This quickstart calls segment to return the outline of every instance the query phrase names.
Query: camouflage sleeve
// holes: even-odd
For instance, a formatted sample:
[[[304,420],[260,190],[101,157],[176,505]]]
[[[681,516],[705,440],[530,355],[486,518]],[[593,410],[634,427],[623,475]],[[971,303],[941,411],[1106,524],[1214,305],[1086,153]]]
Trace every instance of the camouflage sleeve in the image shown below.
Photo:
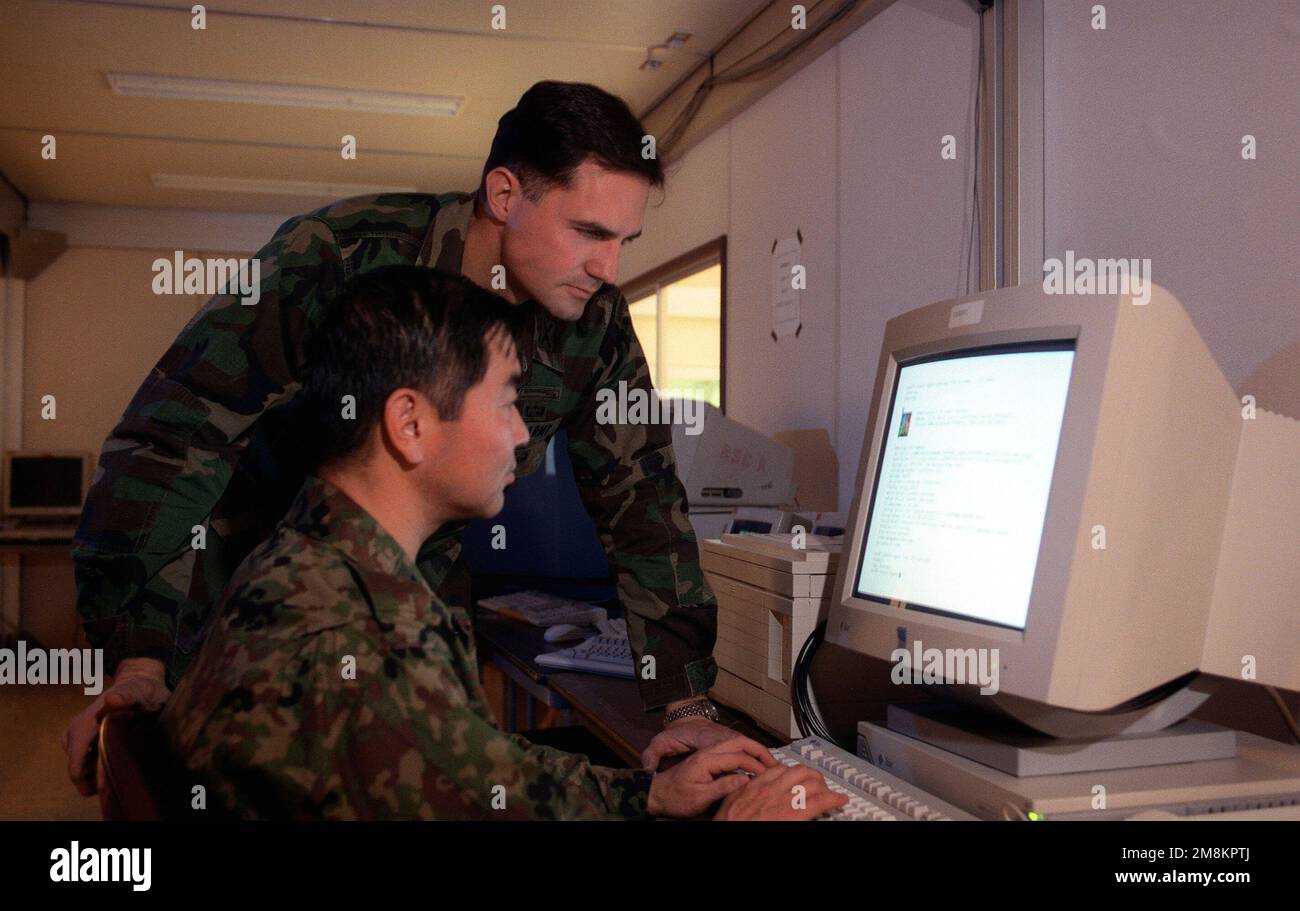
[[[346,624],[294,637],[266,636],[254,647],[230,640],[219,627],[212,633],[193,672],[185,676],[163,714],[177,750],[203,778],[224,810],[242,818],[592,820],[645,818],[652,772],[593,766],[585,757],[531,744],[519,736],[504,733],[477,711],[436,635],[428,637],[422,654],[380,654],[354,624]],[[344,678],[339,668],[341,656],[355,660],[355,678]],[[248,614],[266,613],[256,598],[234,606]]]
[[[344,797],[361,818],[402,818],[540,820],[645,819],[652,773],[643,770],[617,769],[592,765],[586,757],[532,744],[520,736],[505,733],[477,711],[451,665],[435,645],[421,660],[389,662],[368,675],[358,663],[358,687],[348,695],[352,713],[343,724],[344,734],[338,761]]]
[[[617,397],[620,383],[649,393],[652,387],[647,362],[634,330],[626,301],[620,292],[601,352],[597,378],[576,420],[568,429],[569,451],[581,497],[596,526],[611,566],[615,570],[636,663],[639,691],[646,710],[708,692],[717,674],[712,652],[716,636],[716,603],[703,577],[696,539],[687,516],[684,488],[678,478],[669,424],[619,424],[600,420],[612,409],[599,407],[598,398]]]
[[[78,608],[91,644],[105,649],[108,669],[126,657],[153,657],[168,665],[169,686],[177,677],[177,636],[184,630],[198,632],[211,606],[194,600],[190,593],[197,562],[190,529],[204,524],[228,484],[255,421],[267,409],[295,392],[302,359],[302,337],[317,301],[331,297],[343,280],[342,260],[332,231],[320,220],[300,216],[285,223],[256,255],[260,262],[260,297],[254,305],[244,305],[236,295],[218,294],[188,324],[144,380],[104,445],[73,545]]]

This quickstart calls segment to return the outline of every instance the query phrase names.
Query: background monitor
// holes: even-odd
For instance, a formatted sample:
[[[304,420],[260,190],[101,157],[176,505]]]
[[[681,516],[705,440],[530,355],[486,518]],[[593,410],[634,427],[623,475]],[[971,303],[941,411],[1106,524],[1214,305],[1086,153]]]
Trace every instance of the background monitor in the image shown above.
[[[44,453],[11,451],[4,454],[3,465],[4,514],[8,517],[76,517],[80,514],[89,483],[93,458],[89,453],[79,452]]]

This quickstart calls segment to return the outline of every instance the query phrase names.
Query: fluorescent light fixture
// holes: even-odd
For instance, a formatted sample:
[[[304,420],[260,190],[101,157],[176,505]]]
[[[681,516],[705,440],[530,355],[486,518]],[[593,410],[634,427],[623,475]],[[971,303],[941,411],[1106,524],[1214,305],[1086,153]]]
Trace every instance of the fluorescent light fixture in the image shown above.
[[[415,187],[269,179],[199,176],[156,173],[150,175],[154,186],[161,189],[199,190],[207,191],[264,195],[283,195],[335,199],[383,193],[415,193],[420,191]]]
[[[117,95],[185,100],[259,104],[434,117],[451,117],[458,114],[464,102],[463,96],[448,96],[346,89],[329,87],[249,82],[109,72],[107,76],[111,88]]]

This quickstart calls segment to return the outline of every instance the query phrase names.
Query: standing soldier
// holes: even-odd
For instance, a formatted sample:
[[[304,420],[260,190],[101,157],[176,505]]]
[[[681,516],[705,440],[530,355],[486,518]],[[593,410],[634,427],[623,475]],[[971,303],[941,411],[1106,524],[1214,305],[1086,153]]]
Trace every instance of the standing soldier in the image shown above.
[[[598,389],[650,389],[649,371],[623,296],[615,284],[620,247],[640,234],[649,190],[664,183],[659,160],[642,156],[644,130],[623,101],[591,85],[541,81],[501,118],[476,195],[386,194],[345,200],[287,221],[259,254],[262,278],[258,303],[248,307],[230,293],[215,296],[183,331],[147,377],[104,445],[74,545],[78,606],[88,636],[115,671],[114,685],[72,721],[63,738],[72,779],[82,793],[94,793],[90,755],[99,715],[131,706],[159,708],[196,655],[212,610],[236,567],[282,518],[315,458],[306,450],[301,389],[305,339],[321,321],[323,308],[355,274],[389,264],[416,264],[458,272],[516,304],[535,300],[539,309],[530,368],[518,395],[531,440],[518,451],[518,476],[537,470],[551,436],[566,427],[578,488],[618,579],[645,709],[666,706],[666,728],[642,757],[653,769],[662,755],[704,748],[730,738],[706,696],[715,676],[716,605],[703,579],[666,425],[600,425],[595,415]],[[444,595],[460,550],[457,527],[444,527],[423,545],[417,565],[432,589]]]

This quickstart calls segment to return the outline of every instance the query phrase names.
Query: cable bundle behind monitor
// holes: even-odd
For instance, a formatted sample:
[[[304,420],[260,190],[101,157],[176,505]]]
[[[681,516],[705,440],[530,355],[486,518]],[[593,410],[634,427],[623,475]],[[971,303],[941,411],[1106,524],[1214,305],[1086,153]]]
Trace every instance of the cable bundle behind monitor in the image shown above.
[[[825,637],[826,621],[821,621],[805,641],[796,659],[791,676],[791,702],[797,725],[802,736],[816,736],[840,746],[828,732],[818,711],[812,690],[811,669],[818,650]]]

